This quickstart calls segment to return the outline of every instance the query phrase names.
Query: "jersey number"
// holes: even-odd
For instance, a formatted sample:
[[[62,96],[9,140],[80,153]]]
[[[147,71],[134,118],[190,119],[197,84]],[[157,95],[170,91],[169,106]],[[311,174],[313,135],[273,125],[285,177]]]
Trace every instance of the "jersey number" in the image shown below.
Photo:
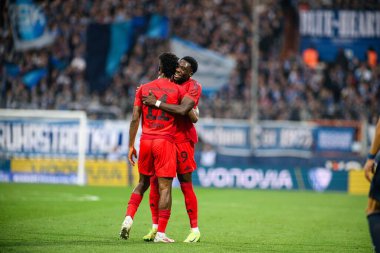
[[[188,156],[188,155],[186,151],[182,151],[180,154],[180,155],[182,159],[182,163],[183,163],[187,160]]]
[[[162,110],[159,111],[161,111],[161,115],[157,116],[159,117],[153,115],[153,109],[152,107],[148,107],[148,113],[146,117],[147,119],[154,120],[159,119],[157,120],[169,121],[169,117],[168,117],[167,113]],[[165,93],[159,100],[166,103],[167,99],[167,95]]]

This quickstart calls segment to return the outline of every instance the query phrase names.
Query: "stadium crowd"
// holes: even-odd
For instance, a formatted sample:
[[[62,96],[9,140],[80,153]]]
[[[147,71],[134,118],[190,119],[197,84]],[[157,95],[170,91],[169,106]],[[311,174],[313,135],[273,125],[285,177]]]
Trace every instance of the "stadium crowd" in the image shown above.
[[[106,90],[100,93],[89,91],[85,76],[86,30],[90,22],[106,23],[117,22],[151,13],[162,13],[170,19],[171,34],[196,43],[206,48],[231,56],[237,60],[237,66],[230,78],[230,82],[219,91],[211,95],[202,97],[200,107],[201,117],[248,119],[250,114],[252,20],[251,15],[251,1],[218,0],[208,1],[195,1],[174,0],[166,1],[110,0],[106,1],[98,0],[89,1],[81,0],[58,0],[53,2],[43,1],[35,1],[43,7],[48,20],[49,28],[56,36],[55,42],[50,46],[41,49],[22,52],[16,52],[13,48],[9,17],[4,17],[3,23],[5,28],[1,34],[0,51],[3,57],[2,65],[11,63],[19,67],[20,74],[36,68],[46,67],[49,73],[35,86],[27,87],[20,76],[3,75],[1,107],[10,108],[41,109],[84,109],[93,118],[114,118],[123,119],[131,112],[134,95],[137,86],[155,78],[157,70],[156,58],[161,52],[169,50],[168,40],[162,39],[152,39],[143,36],[139,38],[131,52],[123,57],[121,66]],[[335,0],[304,1],[272,1],[263,1],[258,7],[260,25],[258,30],[260,38],[259,47],[259,65],[258,90],[259,120],[302,120],[325,119],[366,120],[373,124],[380,110],[380,65],[372,66],[341,53],[332,64],[320,62],[316,68],[309,68],[303,60],[301,53],[284,47],[285,20],[293,8],[325,8],[380,9],[379,0],[363,1]],[[299,29],[295,24],[291,29]]]

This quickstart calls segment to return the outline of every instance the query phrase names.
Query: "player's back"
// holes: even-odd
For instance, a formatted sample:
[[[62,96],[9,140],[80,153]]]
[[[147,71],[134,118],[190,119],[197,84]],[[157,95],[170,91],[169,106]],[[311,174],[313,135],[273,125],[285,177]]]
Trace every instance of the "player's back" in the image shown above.
[[[174,135],[176,131],[175,117],[171,114],[163,111],[157,108],[151,107],[141,104],[143,109],[142,118],[142,135],[141,139],[167,139],[174,142]],[[176,84],[165,78],[160,78],[148,83],[141,86],[138,92],[141,92],[141,96],[148,96],[150,91],[154,94],[156,98],[163,102],[170,104],[179,104],[182,98],[182,95],[179,88]]]
[[[186,116],[177,116],[177,131],[175,137],[176,143],[180,143],[184,142],[191,141],[195,144],[198,140],[198,137],[194,126],[188,115],[184,115]],[[195,80],[191,78],[179,86],[181,86],[181,87],[194,102],[195,103],[194,108],[198,106],[198,105],[202,90],[202,86]]]

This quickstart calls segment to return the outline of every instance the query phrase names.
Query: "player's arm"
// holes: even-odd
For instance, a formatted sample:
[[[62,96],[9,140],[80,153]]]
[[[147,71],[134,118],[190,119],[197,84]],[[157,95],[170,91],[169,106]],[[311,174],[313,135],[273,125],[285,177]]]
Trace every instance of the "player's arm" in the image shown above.
[[[182,103],[178,105],[174,104],[169,104],[156,99],[155,95],[150,91],[148,96],[144,96],[143,95],[142,100],[144,104],[150,106],[154,106],[164,111],[169,113],[176,114],[184,116],[188,114],[190,110],[194,107],[195,103],[190,97],[186,96],[184,96],[181,102]]]
[[[199,117],[199,111],[198,107],[196,107],[189,111],[188,115],[190,119],[193,122],[191,123],[196,123],[198,121]]]
[[[134,147],[136,135],[137,133],[140,121],[140,119],[142,111],[142,107],[138,106],[134,106],[133,108],[133,112],[132,119],[130,123],[129,134],[129,148],[128,159],[130,163],[134,166],[135,164],[133,157],[137,158],[137,153],[135,147]]]
[[[366,162],[364,166],[366,180],[371,181],[371,176],[373,173],[373,169],[375,162],[375,157],[378,152],[380,148],[380,119],[379,119],[376,126],[374,138],[372,142],[371,146]]]

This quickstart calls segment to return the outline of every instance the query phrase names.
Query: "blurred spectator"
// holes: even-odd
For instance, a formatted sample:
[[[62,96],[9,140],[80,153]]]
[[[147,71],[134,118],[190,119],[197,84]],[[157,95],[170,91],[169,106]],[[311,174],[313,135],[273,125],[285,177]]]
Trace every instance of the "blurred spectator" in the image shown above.
[[[367,53],[367,61],[368,65],[372,68],[376,67],[377,63],[377,54],[375,50],[374,51],[373,47],[369,47],[371,48],[368,48]]]
[[[318,51],[314,48],[316,47],[311,46],[310,47],[304,50],[302,55],[304,63],[309,67],[313,69],[315,69],[316,68],[318,64],[318,60],[319,56]]]

